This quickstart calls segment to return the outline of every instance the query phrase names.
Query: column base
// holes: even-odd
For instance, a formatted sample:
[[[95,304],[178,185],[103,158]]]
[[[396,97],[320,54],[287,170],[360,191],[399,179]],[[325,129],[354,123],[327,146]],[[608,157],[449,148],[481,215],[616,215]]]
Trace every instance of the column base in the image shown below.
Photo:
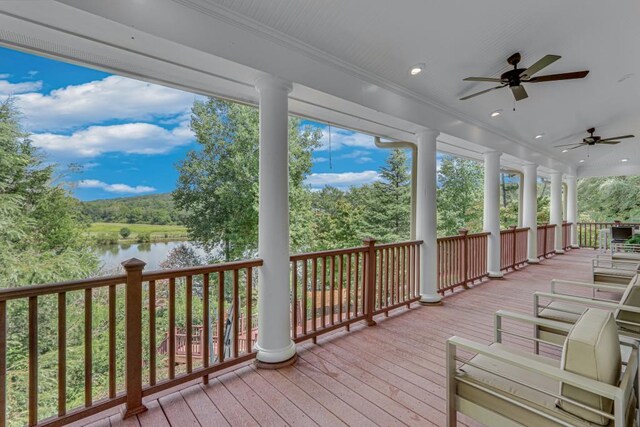
[[[254,347],[257,353],[256,356],[256,364],[260,363],[269,365],[285,363],[291,360],[297,355],[295,343],[289,339],[289,343],[286,347],[278,349],[263,349],[257,343]]]
[[[504,276],[505,275],[501,272],[489,272],[488,275],[489,278],[494,278],[498,279],[499,278],[503,278]]]
[[[558,254],[563,254],[566,252],[562,249],[558,250],[555,250],[555,253]]]
[[[571,247],[573,249],[578,249],[581,247],[578,245],[571,244],[570,248]]]
[[[263,362],[256,359],[254,362],[255,366],[260,369],[266,369],[273,370],[282,368],[287,367],[292,365],[296,362],[298,357],[296,352],[293,357],[292,357],[287,360],[281,362],[271,363]]]
[[[537,259],[529,259],[528,258],[527,263],[532,264],[538,264],[540,263],[539,259],[535,258]]]
[[[419,301],[420,304],[425,306],[442,305],[442,296],[438,294],[427,294],[425,295],[421,295],[421,297]]]
[[[120,413],[121,413],[121,417],[123,420],[130,417],[146,412],[149,409],[144,405],[133,409],[127,410],[125,404],[125,406],[121,408]]]

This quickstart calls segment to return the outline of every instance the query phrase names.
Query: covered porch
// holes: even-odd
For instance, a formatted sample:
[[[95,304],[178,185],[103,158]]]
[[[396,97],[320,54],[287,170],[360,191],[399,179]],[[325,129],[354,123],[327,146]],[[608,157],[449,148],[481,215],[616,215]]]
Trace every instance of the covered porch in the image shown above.
[[[502,279],[485,280],[468,290],[454,292],[446,297],[443,306],[425,308],[413,303],[410,308],[392,311],[388,317],[376,316],[377,325],[369,328],[362,322],[352,325],[350,333],[343,328],[319,337],[316,344],[306,342],[298,347],[298,362],[293,366],[274,371],[258,369],[249,363],[211,377],[208,384],[197,381],[178,391],[170,391],[144,399],[149,411],[123,421],[117,411],[99,414],[75,424],[96,426],[229,425],[420,425],[444,426],[446,403],[445,341],[455,335],[488,344],[493,341],[494,312],[503,309],[532,314],[532,296],[535,291],[548,291],[551,279],[591,280],[591,262],[596,252],[591,249],[580,249],[545,259],[540,264],[511,272]],[[505,343],[530,351],[532,343],[516,338],[505,338]],[[474,426],[480,424],[462,416],[458,419],[462,425]],[[521,333],[532,334],[532,329],[523,327]]]

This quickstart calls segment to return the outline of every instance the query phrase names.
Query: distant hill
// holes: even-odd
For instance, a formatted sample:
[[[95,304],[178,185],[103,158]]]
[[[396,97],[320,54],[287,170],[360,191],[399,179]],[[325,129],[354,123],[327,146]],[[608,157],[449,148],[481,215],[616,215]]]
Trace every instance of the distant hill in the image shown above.
[[[82,202],[83,213],[93,222],[121,223],[138,224],[156,224],[160,225],[177,224],[181,224],[182,214],[175,209],[172,198],[170,193],[146,195],[141,196],[106,199]]]

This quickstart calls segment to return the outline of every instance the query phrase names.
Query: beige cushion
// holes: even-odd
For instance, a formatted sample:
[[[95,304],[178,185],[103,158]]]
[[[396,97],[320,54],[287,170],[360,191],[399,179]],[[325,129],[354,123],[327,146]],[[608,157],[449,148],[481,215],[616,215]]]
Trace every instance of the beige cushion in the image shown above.
[[[593,269],[593,281],[596,282],[608,283],[621,284],[625,285],[629,284],[636,274],[633,270],[626,270],[610,268],[599,267]]]
[[[640,308],[640,281],[637,274],[635,277],[627,287],[621,299],[621,304],[630,306]],[[626,324],[621,322],[618,326],[622,329],[638,333],[640,333],[640,313],[635,313],[618,309],[615,312],[615,318],[619,320],[631,322],[638,324],[637,326]]]
[[[564,345],[561,363],[561,369],[616,386],[620,378],[621,356],[617,327],[613,313],[603,310],[590,308],[585,311],[572,328],[568,335]],[[613,408],[613,402],[600,396],[563,383],[560,384],[560,395],[602,411],[611,413]],[[582,408],[561,400],[558,404],[565,411],[588,421],[601,425],[606,425],[610,423],[608,419]]]

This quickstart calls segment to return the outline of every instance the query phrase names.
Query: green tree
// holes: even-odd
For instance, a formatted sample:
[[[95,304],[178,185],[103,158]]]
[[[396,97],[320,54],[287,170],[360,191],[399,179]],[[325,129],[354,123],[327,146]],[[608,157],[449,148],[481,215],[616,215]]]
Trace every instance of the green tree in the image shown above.
[[[258,110],[252,107],[213,98],[203,101],[195,101],[192,110],[191,127],[201,148],[188,153],[186,159],[178,165],[179,177],[176,189],[173,194],[176,207],[184,212],[184,224],[188,227],[191,238],[209,249],[221,248],[222,259],[230,260],[253,255],[257,247],[258,197],[258,159],[259,147]],[[308,239],[304,234],[309,234],[310,222],[310,199],[304,187],[304,179],[310,171],[312,150],[318,145],[322,133],[307,128],[300,130],[300,120],[291,117],[289,121],[289,155],[290,179],[289,190],[291,213],[291,240],[293,248],[304,247]]]
[[[410,239],[411,207],[411,190],[410,185],[411,178],[408,166],[408,159],[404,150],[394,149],[390,153],[386,160],[385,164],[380,170],[380,181],[375,182],[371,187],[371,194],[367,202],[367,212],[365,218],[368,234],[377,239],[386,242],[402,241]]]
[[[124,227],[120,229],[119,233],[122,238],[125,239],[130,236],[131,232],[129,228],[125,227]]]
[[[475,161],[446,155],[442,157],[438,177],[437,199],[438,221],[438,235],[442,236],[457,235],[459,229],[466,228],[473,232],[482,231],[483,203],[483,185],[484,173],[482,165]]]
[[[634,222],[640,222],[640,176],[621,176],[613,177],[583,178],[578,181],[578,210],[581,221],[611,222],[616,220]]]

